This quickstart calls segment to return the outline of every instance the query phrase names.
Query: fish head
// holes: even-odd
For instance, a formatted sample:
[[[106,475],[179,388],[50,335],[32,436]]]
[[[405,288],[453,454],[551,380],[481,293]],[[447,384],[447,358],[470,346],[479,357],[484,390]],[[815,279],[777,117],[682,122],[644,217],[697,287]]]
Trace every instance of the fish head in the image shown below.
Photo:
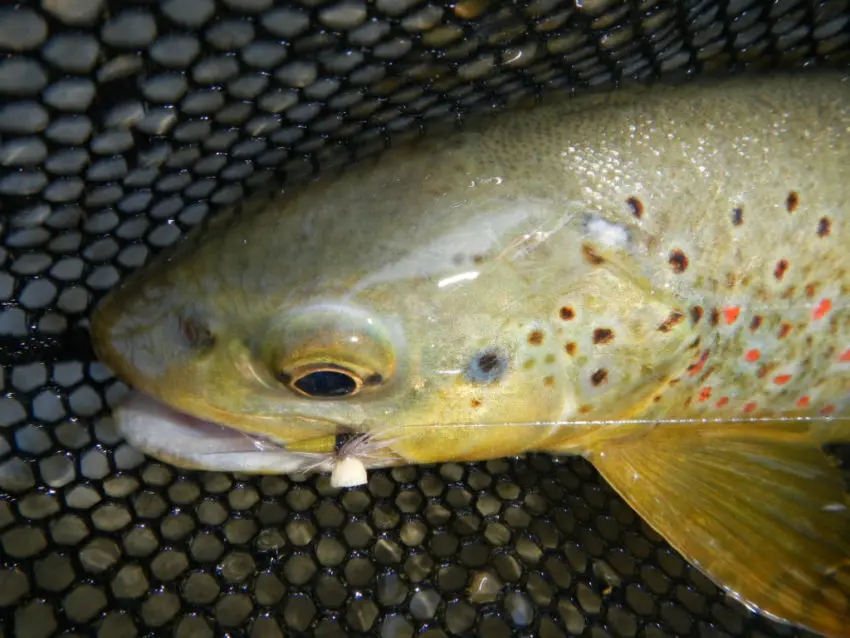
[[[233,264],[244,247],[237,231],[195,239],[131,277],[99,305],[92,319],[93,340],[99,357],[136,391],[156,402],[159,416],[185,428],[217,423],[227,430],[201,429],[207,440],[186,439],[196,450],[221,438],[215,454],[225,451],[225,440],[243,452],[247,441],[287,444],[345,432],[364,432],[390,442],[395,454],[415,463],[448,458],[492,458],[528,449],[551,433],[549,428],[515,428],[508,424],[550,421],[560,414],[570,392],[560,346],[551,336],[555,329],[524,303],[525,283],[507,262],[485,261],[478,254],[448,255],[446,266],[433,271],[421,261],[435,258],[431,249],[409,250],[383,267],[366,267],[343,247],[333,254],[317,255],[310,243],[288,245],[286,261],[300,266],[279,271],[265,288]],[[193,452],[184,448],[176,431],[149,426],[149,434],[135,433],[135,445],[162,459],[184,465]],[[148,427],[123,416],[125,429]],[[441,238],[440,245],[466,242],[462,238]],[[190,465],[205,467],[205,461],[193,461]]]

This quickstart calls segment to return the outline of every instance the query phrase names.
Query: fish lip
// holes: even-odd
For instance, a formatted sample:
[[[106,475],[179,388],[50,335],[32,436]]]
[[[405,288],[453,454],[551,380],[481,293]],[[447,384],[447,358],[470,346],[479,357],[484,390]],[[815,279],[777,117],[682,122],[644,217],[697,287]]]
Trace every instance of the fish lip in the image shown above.
[[[287,450],[284,443],[267,436],[246,432],[223,424],[205,420],[180,411],[142,391],[133,388],[115,408],[113,412],[117,430],[130,445],[145,454],[170,464],[195,469],[271,473],[288,473],[306,471],[316,466],[319,454]]]

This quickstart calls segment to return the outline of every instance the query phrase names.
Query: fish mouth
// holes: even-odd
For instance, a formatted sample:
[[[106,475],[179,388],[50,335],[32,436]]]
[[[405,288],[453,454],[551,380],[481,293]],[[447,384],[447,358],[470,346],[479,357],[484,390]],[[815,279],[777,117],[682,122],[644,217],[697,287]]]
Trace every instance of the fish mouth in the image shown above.
[[[132,390],[113,411],[118,431],[131,446],[146,454],[169,464],[189,469],[269,474],[285,474],[332,469],[333,454],[287,450],[285,445],[271,438],[208,421],[181,412],[138,390]]]

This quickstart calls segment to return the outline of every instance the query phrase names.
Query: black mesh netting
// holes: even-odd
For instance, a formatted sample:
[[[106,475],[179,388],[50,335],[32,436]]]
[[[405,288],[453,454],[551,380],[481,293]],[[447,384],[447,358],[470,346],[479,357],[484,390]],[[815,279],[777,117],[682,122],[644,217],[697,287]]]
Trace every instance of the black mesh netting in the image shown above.
[[[96,635],[253,636],[525,636],[796,635],[729,600],[651,532],[583,460],[536,456],[463,466],[454,464],[374,471],[367,486],[341,493],[323,477],[304,479],[182,472],[144,458],[117,437],[108,410],[126,389],[89,355],[84,343],[86,314],[106,290],[212,211],[279,177],[290,178],[373,151],[437,121],[555,88],[613,85],[623,80],[686,76],[730,69],[848,64],[850,1],[779,0],[514,1],[336,0],[44,0],[0,5],[0,356],[3,364],[0,433],[0,636]]]

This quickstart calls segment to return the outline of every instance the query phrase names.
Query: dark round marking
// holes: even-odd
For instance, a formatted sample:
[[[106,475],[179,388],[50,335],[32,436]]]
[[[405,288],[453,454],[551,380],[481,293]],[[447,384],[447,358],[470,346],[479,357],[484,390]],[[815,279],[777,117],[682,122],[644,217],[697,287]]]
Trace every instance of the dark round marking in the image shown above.
[[[654,403],[658,403],[662,400],[662,396],[660,395],[655,395],[652,400],[653,400]]]
[[[690,262],[684,252],[680,249],[674,249],[670,254],[668,262],[673,268],[674,272],[678,274],[683,274],[687,269]]]
[[[579,406],[578,411],[581,414],[586,414],[590,413],[593,409],[592,405],[583,405]]]
[[[761,326],[763,319],[761,315],[755,315],[752,319],[750,323],[750,330],[753,331],[757,330]]]
[[[777,263],[774,270],[774,276],[777,280],[781,281],[787,271],[789,267],[788,261],[784,259],[780,259]]]
[[[779,339],[783,339],[790,333],[791,325],[786,322],[781,324],[780,328],[777,335]]]
[[[528,334],[528,343],[532,345],[538,345],[542,344],[544,336],[543,332],[539,330],[535,330]]]
[[[209,327],[199,320],[192,317],[181,317],[179,321],[180,332],[183,339],[187,346],[196,349],[207,349],[211,347],[215,344],[215,340]]]
[[[302,393],[312,398],[327,398],[344,396],[353,393],[357,388],[357,381],[353,376],[345,372],[337,370],[318,370],[309,373],[297,379],[292,385]]]
[[[608,377],[608,373],[606,369],[597,369],[591,376],[591,383],[595,386],[599,386],[605,383]]]
[[[807,284],[805,288],[805,293],[806,297],[811,298],[815,295],[817,286],[815,285],[817,284]]]
[[[572,308],[567,306],[562,306],[559,311],[559,315],[561,319],[566,321],[574,319],[575,313]]]
[[[598,266],[605,263],[605,259],[598,255],[590,244],[583,244],[582,248],[582,252],[585,259],[588,263],[594,266]]]
[[[830,234],[831,226],[831,220],[827,217],[822,217],[818,223],[817,233],[820,238],[824,237]]]
[[[743,223],[743,207],[740,206],[733,209],[732,216],[732,221],[733,225],[737,226],[741,226]]]
[[[642,203],[638,198],[634,197],[629,197],[626,201],[634,217],[638,219],[642,217],[644,211],[644,207]]]
[[[659,327],[658,330],[665,333],[669,332],[677,325],[682,322],[684,318],[684,314],[680,312],[676,311],[672,311],[671,313],[664,321]]]
[[[500,351],[493,349],[489,349],[475,355],[464,369],[464,376],[468,381],[478,384],[489,384],[498,381],[505,373],[508,367],[506,355]]]
[[[695,324],[699,323],[703,315],[703,308],[698,305],[693,307],[690,309],[692,323]]]
[[[374,373],[366,378],[364,381],[364,385],[372,386],[381,384],[383,380],[383,376],[377,373]]]
[[[799,194],[795,191],[790,191],[787,196],[786,201],[786,207],[789,213],[794,212],[797,208],[799,204]]]
[[[575,354],[577,348],[577,344],[574,342],[569,342],[565,344],[565,350],[567,354],[571,356]]]
[[[554,377],[550,375],[544,378],[543,382],[544,386],[551,387],[554,383]]]
[[[470,402],[471,407],[473,408],[477,408],[481,406],[482,404],[481,400],[476,399],[472,399]]]
[[[710,315],[710,322],[712,326],[716,326],[719,324],[720,314],[719,310],[717,308],[713,308]]]
[[[484,259],[485,259],[483,255],[478,254],[473,256],[473,261],[475,264],[479,264],[483,263]]]
[[[609,343],[614,340],[614,333],[611,329],[605,328],[598,328],[594,330],[592,339],[594,344],[605,344]]]

